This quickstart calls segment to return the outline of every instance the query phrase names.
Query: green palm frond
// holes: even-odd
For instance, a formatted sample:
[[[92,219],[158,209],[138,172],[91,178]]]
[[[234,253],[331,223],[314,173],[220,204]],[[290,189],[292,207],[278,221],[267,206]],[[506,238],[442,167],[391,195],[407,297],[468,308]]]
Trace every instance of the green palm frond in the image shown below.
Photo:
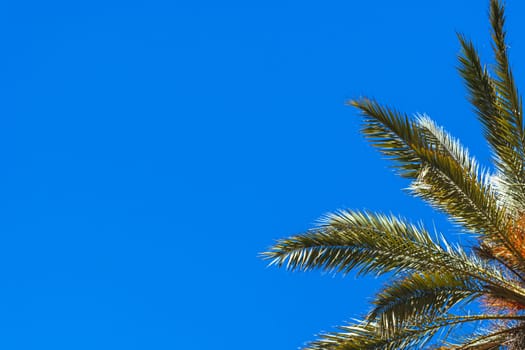
[[[520,290],[516,283],[502,275],[499,271],[475,256],[469,256],[460,247],[453,247],[442,238],[437,243],[422,225],[417,226],[401,218],[374,213],[353,211],[341,211],[326,217],[323,223],[316,229],[306,233],[279,240],[262,256],[278,266],[285,266],[291,270],[307,270],[315,268],[345,273],[355,269],[360,273],[374,273],[378,275],[390,272],[425,272],[431,270],[466,275],[488,284],[502,285],[519,294]]]
[[[467,87],[469,94],[469,98],[476,111],[477,115],[483,126],[485,135],[489,143],[497,153],[503,154],[509,151],[504,142],[504,139],[500,140],[498,136],[505,136],[504,123],[497,105],[497,98],[493,80],[490,76],[488,70],[482,66],[479,55],[472,42],[459,33],[458,37],[462,50],[458,59],[460,64],[458,68],[460,74],[463,78]]]
[[[504,7],[497,1],[491,1],[490,19],[492,30],[493,46],[496,62],[494,70],[496,77],[494,80],[494,85],[498,98],[498,102],[503,118],[508,121],[509,129],[509,146],[513,149],[514,153],[509,159],[509,164],[505,163],[499,164],[502,169],[499,179],[500,191],[506,199],[508,204],[519,211],[525,204],[525,184],[523,183],[525,176],[525,133],[523,125],[523,111],[522,100],[517,90],[512,71],[509,63],[506,40]]]
[[[433,241],[429,233],[422,227],[418,227],[402,219],[386,215],[364,212],[341,211],[326,217],[318,228],[304,234],[284,239],[280,239],[268,252],[264,253],[264,257],[279,266],[286,264],[287,269],[293,270],[297,269],[306,270],[316,268],[345,273],[357,268],[360,273],[368,273],[372,272],[379,274],[407,269],[414,270],[426,266],[428,258],[445,252],[440,245]]]
[[[483,284],[468,276],[455,273],[426,271],[412,274],[388,284],[373,300],[374,307],[367,318],[381,325],[381,332],[385,335],[391,334],[411,323],[419,322],[423,319],[429,320],[437,317],[445,313],[460,302],[469,302],[482,295],[486,291]]]
[[[502,115],[508,124],[509,133],[507,136],[507,141],[511,147],[513,147],[521,163],[521,171],[515,175],[523,175],[523,161],[525,158],[524,151],[525,132],[523,122],[522,101],[516,86],[508,57],[508,46],[506,42],[505,21],[504,6],[497,1],[491,1],[490,12],[490,19],[492,30],[493,46],[496,62],[494,71],[496,76],[494,80],[494,85],[498,99],[498,105]],[[518,177],[522,182],[523,178]]]
[[[364,124],[363,133],[376,148],[395,162],[395,167],[400,170],[400,175],[414,180],[410,188],[414,193],[450,215],[454,220],[473,232],[487,236],[496,243],[504,246],[514,255],[521,265],[525,267],[525,259],[508,236],[510,221],[504,209],[499,206],[494,192],[488,183],[486,174],[479,171],[476,161],[470,158],[467,151],[456,141],[441,129],[426,119],[420,118],[419,123],[410,119],[409,117],[369,99],[360,99],[349,102],[364,114]]]
[[[524,320],[525,316],[488,315],[483,314],[479,315],[468,315],[462,316],[450,315],[446,315],[439,317],[427,322],[423,320],[419,323],[415,323],[397,331],[396,333],[385,336],[381,333],[381,325],[373,322],[368,322],[364,321],[340,327],[338,332],[334,332],[322,334],[320,339],[309,344],[304,350],[387,350],[410,349],[417,350],[422,349],[430,342],[437,332],[444,331],[449,333],[454,331],[455,328],[462,325],[474,323],[478,325],[486,321],[499,321],[520,322]]]
[[[470,155],[468,149],[461,144],[458,139],[446,132],[444,128],[438,125],[429,117],[425,115],[419,115],[416,120],[417,125],[427,142],[435,147],[436,151],[447,155],[450,157],[469,174],[480,181],[483,188],[490,188],[490,176],[487,170],[481,168],[475,158]]]
[[[364,212],[342,211],[327,217],[319,228],[307,233],[280,240],[265,254],[265,258],[271,260],[271,264],[284,265],[291,270],[307,270],[315,268],[347,273],[354,269],[361,273],[383,274],[389,272],[411,272],[412,275],[387,287],[374,301],[375,307],[370,315],[369,320],[377,320],[386,334],[395,333],[407,323],[418,319],[418,314],[428,320],[438,316],[460,301],[477,297],[481,293],[525,305],[525,292],[516,281],[505,276],[499,271],[475,256],[467,255],[460,247],[453,247],[442,238],[439,242],[435,241],[424,227],[414,225],[401,218]]]
[[[322,334],[320,339],[309,344],[302,350],[384,350],[409,349],[415,346],[422,346],[430,340],[438,329],[432,329],[418,332],[417,330],[405,329],[390,337],[381,337],[380,332],[380,326],[374,323],[368,322],[362,322],[340,327],[339,331],[330,333]]]
[[[444,210],[472,231],[494,233],[502,230],[505,225],[505,214],[498,206],[494,194],[479,172],[479,168],[475,160],[470,158],[465,150],[453,139],[425,119],[420,118],[420,122],[413,121],[409,117],[369,99],[356,100],[350,103],[360,110],[364,117],[364,125],[363,132],[370,142],[382,153],[388,156],[393,160],[396,168],[401,169],[400,175],[420,182],[425,174],[435,174],[434,178],[441,179],[435,187],[446,186],[442,191],[450,194],[454,201],[450,200],[445,194],[433,198],[429,192],[425,197],[432,204]],[[421,188],[415,190],[419,193]]]
[[[416,123],[407,116],[367,98],[349,101],[349,104],[361,110],[364,117],[364,126],[362,130],[363,134],[379,149],[381,153],[394,161],[393,167],[397,169],[400,176],[411,179],[416,178],[420,172],[422,159],[417,151],[425,147],[425,141],[422,135],[418,132]]]
[[[512,335],[523,332],[525,328],[523,324],[520,321],[515,327],[498,327],[494,329],[482,332],[476,332],[476,334],[465,336],[461,340],[460,342],[449,343],[449,348],[455,350],[496,350],[509,343],[509,338],[512,339]]]
[[[525,174],[525,133],[522,114],[522,102],[516,87],[508,58],[506,41],[504,8],[498,1],[492,0],[490,8],[490,20],[492,27],[493,49],[495,54],[496,64],[494,70],[495,78],[491,77],[487,69],[482,66],[479,56],[472,42],[459,35],[462,52],[459,58],[460,64],[459,70],[469,90],[470,100],[473,105],[484,128],[484,135],[494,151],[494,162],[500,172],[499,177],[500,191],[504,197],[506,204],[517,210],[522,210],[525,203],[525,188],[523,182]]]

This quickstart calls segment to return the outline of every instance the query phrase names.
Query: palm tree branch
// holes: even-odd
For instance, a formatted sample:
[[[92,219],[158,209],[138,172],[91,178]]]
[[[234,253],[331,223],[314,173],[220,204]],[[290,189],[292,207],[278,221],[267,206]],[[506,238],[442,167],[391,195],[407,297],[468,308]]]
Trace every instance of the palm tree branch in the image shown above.
[[[464,146],[460,144],[459,140],[455,138],[445,131],[443,127],[437,125],[431,118],[426,115],[418,115],[416,120],[417,126],[428,142],[436,147],[436,150],[447,155],[474,177],[479,179],[487,187],[487,171],[485,170],[480,171],[480,168],[476,159],[472,157]]]
[[[516,151],[519,152],[520,158],[523,159],[523,146],[525,138],[525,132],[523,128],[522,103],[520,96],[515,83],[512,71],[510,67],[508,56],[508,46],[506,42],[505,21],[505,10],[503,5],[497,0],[492,0],[490,8],[490,19],[492,30],[493,48],[496,60],[495,72],[497,77],[495,86],[498,98],[501,104],[504,108],[503,112],[505,116],[510,122],[513,134],[512,145],[516,147]]]
[[[460,165],[475,178],[479,180],[492,195],[491,197],[496,200],[490,184],[491,177],[487,170],[481,169],[476,160],[470,156],[468,150],[460,144],[460,142],[449,134],[426,115],[422,115],[417,118],[417,122],[426,139],[432,144],[436,146],[438,150],[451,158]],[[429,193],[429,186],[422,180],[424,171],[420,173],[419,181],[414,182],[412,188],[420,187],[420,190],[414,191],[416,195],[422,195],[427,192],[431,197],[436,196],[436,193],[442,193],[444,198],[439,203],[445,202],[453,197],[449,191],[441,192],[439,186],[433,186]],[[516,267],[509,262],[495,256],[491,258],[498,261],[522,280],[525,281],[524,277],[516,271]],[[461,196],[464,195],[460,190],[456,195]],[[469,197],[464,199],[469,202]],[[514,243],[509,245],[514,248]],[[471,202],[471,206],[476,204]],[[422,196],[427,198],[427,195]],[[421,184],[424,186],[419,186]]]
[[[307,270],[315,268],[345,273],[357,268],[358,273],[370,273],[383,274],[389,272],[404,271],[423,272],[431,270],[454,273],[473,278],[488,285],[494,284],[512,290],[515,295],[520,295],[521,289],[517,283],[503,276],[499,271],[475,256],[469,256],[458,247],[452,247],[442,238],[443,247],[432,239],[428,231],[421,226],[416,226],[400,218],[367,212],[341,211],[327,217],[321,226],[306,233],[279,240],[262,256],[278,266],[284,265],[291,270]],[[525,303],[523,295],[519,302]]]
[[[395,167],[399,169],[401,176],[415,179],[411,189],[421,197],[440,209],[446,212],[459,223],[474,232],[484,234],[507,248],[524,267],[525,259],[509,238],[506,229],[510,224],[504,210],[498,206],[495,194],[479,172],[475,160],[468,158],[468,154],[460,145],[445,134],[429,127],[429,122],[421,125],[396,111],[383,106],[372,100],[364,99],[351,101],[350,104],[360,109],[365,118],[363,132],[373,145],[395,162]]]
[[[411,274],[403,278],[394,281],[381,291],[372,302],[374,307],[366,319],[380,323],[381,329],[386,334],[392,334],[398,329],[402,328],[408,323],[423,319],[432,319],[445,313],[458,303],[464,301],[470,301],[482,295],[486,290],[483,285],[470,277],[455,273],[426,271]]]
[[[448,315],[434,319],[429,322],[419,322],[408,326],[391,335],[384,337],[381,332],[381,326],[373,322],[359,322],[355,324],[339,327],[340,331],[323,334],[320,339],[309,344],[304,350],[392,350],[421,348],[430,341],[437,331],[441,329],[449,329],[449,332],[454,327],[462,324],[495,320],[518,321],[523,321],[525,316],[493,315],[468,315],[464,316]]]
[[[484,135],[494,152],[494,161],[500,172],[501,189],[505,191],[505,197],[509,198],[511,203],[518,203],[512,206],[519,209],[525,202],[525,194],[522,187],[524,172],[525,156],[523,148],[524,142],[524,134],[521,113],[521,105],[508,64],[504,39],[502,12],[495,12],[494,7],[500,5],[492,3],[491,10],[491,17],[493,17],[493,37],[495,42],[494,47],[497,59],[496,74],[500,79],[493,79],[487,70],[483,68],[478,54],[472,42],[459,35],[458,36],[462,49],[459,59],[460,64],[459,71],[465,82],[470,95],[470,100],[476,111],[484,130]],[[514,104],[515,99],[520,106]]]
[[[409,188],[415,195],[424,199],[430,202],[436,207],[449,213],[456,212],[465,212],[464,208],[469,207],[475,210],[482,198],[477,201],[471,196],[466,196],[462,190],[462,187],[450,182],[442,173],[433,171],[429,166],[422,170],[417,180],[413,182]],[[503,210],[493,209],[495,210],[484,212],[478,212],[470,211],[471,217],[454,217],[455,221],[463,224],[472,230],[481,222],[485,222],[487,224],[478,227],[478,231],[473,231],[477,234],[481,234],[487,238],[495,245],[500,245],[506,248],[519,263],[518,265],[510,259],[500,259],[510,271],[517,271],[525,266],[525,259],[522,252],[519,248],[507,233],[510,229],[502,230],[499,225],[493,224],[493,222],[498,222],[507,227],[513,227],[511,222],[504,218],[505,213]],[[490,201],[487,205],[497,205]],[[492,214],[498,216],[493,220],[494,216],[487,216]],[[519,275],[522,280],[525,278],[521,275]]]
[[[523,123],[523,112],[522,101],[516,86],[508,57],[508,46],[506,42],[505,21],[505,10],[503,5],[498,0],[492,0],[490,8],[490,19],[492,30],[492,45],[495,57],[496,63],[494,71],[496,77],[494,80],[494,88],[496,92],[497,104],[501,112],[502,118],[508,121],[509,137],[508,144],[514,151],[514,157],[510,157],[510,166],[503,167],[506,171],[501,171],[499,184],[500,190],[505,196],[510,204],[520,212],[525,204],[525,190],[523,180],[525,177],[525,133]]]
[[[481,350],[500,349],[500,346],[504,345],[509,339],[509,334],[524,330],[525,328],[523,324],[518,325],[518,326],[500,329],[493,331],[487,333],[479,334],[465,338],[460,342],[463,344],[454,344],[452,349],[457,350]]]

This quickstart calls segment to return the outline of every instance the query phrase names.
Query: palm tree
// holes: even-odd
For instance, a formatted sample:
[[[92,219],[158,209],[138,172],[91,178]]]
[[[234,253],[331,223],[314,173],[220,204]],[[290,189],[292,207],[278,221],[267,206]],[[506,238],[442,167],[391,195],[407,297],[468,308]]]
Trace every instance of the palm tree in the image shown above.
[[[492,151],[494,168],[491,172],[481,167],[460,143],[426,116],[410,117],[372,99],[364,98],[349,102],[363,114],[363,135],[383,154],[392,160],[400,176],[411,180],[410,191],[450,217],[457,226],[473,235],[473,244],[469,248],[449,243],[442,235],[429,232],[422,224],[413,224],[404,218],[372,212],[342,210],[324,217],[318,226],[305,233],[279,240],[263,255],[272,264],[294,270],[321,269],[345,274],[355,269],[358,273],[389,274],[392,281],[375,296],[371,310],[363,320],[342,326],[335,332],[321,335],[319,339],[307,345],[306,349],[446,349],[525,349],[525,129],[523,124],[522,101],[515,85],[507,54],[504,7],[498,0],[490,0],[490,17],[495,63],[489,72],[483,65],[471,41],[460,35],[459,72],[464,80],[472,103]],[[473,302],[475,313],[465,312],[465,306]]]

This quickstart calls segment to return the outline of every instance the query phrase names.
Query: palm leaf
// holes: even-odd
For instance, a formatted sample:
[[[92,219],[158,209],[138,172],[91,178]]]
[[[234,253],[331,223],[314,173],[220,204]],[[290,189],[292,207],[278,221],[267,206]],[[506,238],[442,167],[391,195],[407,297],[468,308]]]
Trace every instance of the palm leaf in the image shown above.
[[[440,239],[441,244],[433,239],[428,231],[421,225],[417,226],[401,218],[366,212],[348,211],[341,211],[326,217],[324,221],[318,228],[304,234],[278,240],[263,256],[277,266],[285,266],[291,270],[307,270],[315,268],[345,273],[355,269],[360,273],[374,273],[378,275],[390,272],[423,272],[431,270],[459,274],[472,277],[481,282],[503,287],[514,291],[516,299],[523,291],[516,282],[502,275],[498,270],[474,256],[469,256],[460,248],[449,245],[444,238]],[[525,303],[524,295],[518,299]]]
[[[525,316],[488,315],[483,314],[479,315],[468,315],[464,316],[448,315],[439,317],[428,322],[423,322],[415,323],[399,330],[395,333],[384,337],[381,332],[381,326],[373,322],[359,322],[345,326],[339,327],[339,331],[330,333],[322,334],[320,339],[309,344],[304,350],[387,350],[410,349],[417,350],[421,349],[432,340],[438,331],[452,332],[456,328],[464,324],[477,323],[481,323],[485,321],[504,321],[519,322],[524,320]]]
[[[388,284],[376,297],[372,302],[374,307],[367,318],[380,324],[382,334],[387,335],[395,333],[399,329],[403,328],[410,323],[419,322],[423,319],[430,320],[448,312],[452,307],[460,302],[468,302],[480,296],[486,291],[483,284],[468,276],[456,273],[438,272],[427,272],[414,273]]]
[[[447,349],[460,350],[490,350],[501,349],[502,346],[510,345],[515,339],[514,335],[523,332],[525,328],[522,321],[514,322],[516,326],[511,326],[493,325],[490,330],[479,331],[474,334],[465,336],[458,342],[450,343],[449,341]]]
[[[505,21],[504,8],[498,0],[492,0],[490,8],[490,19],[492,30],[493,47],[496,63],[494,68],[495,78],[491,77],[487,69],[483,68],[478,54],[472,43],[459,34],[462,52],[459,58],[460,64],[459,70],[466,83],[470,96],[470,100],[474,107],[483,126],[486,139],[494,151],[494,161],[500,173],[498,177],[499,189],[507,205],[511,207],[516,211],[521,211],[525,203],[525,190],[523,182],[525,175],[525,135],[522,112],[522,102],[516,87],[507,52],[506,35],[504,28]]]
[[[422,346],[430,340],[438,329],[431,329],[424,331],[405,329],[390,337],[382,337],[380,334],[380,326],[374,323],[368,322],[359,322],[361,323],[351,324],[340,327],[338,332],[334,332],[322,334],[320,339],[307,345],[303,350],[385,350],[408,349],[416,346]]]
[[[364,117],[363,133],[378,150],[393,160],[401,176],[415,180],[410,188],[414,193],[450,215],[455,221],[475,233],[484,235],[497,244],[505,247],[515,258],[518,263],[525,267],[525,259],[508,235],[512,223],[503,208],[499,206],[494,192],[486,180],[485,172],[480,173],[476,161],[470,158],[464,148],[446,133],[426,119],[419,118],[419,123],[396,111],[369,99],[364,99],[349,102],[361,111]]]

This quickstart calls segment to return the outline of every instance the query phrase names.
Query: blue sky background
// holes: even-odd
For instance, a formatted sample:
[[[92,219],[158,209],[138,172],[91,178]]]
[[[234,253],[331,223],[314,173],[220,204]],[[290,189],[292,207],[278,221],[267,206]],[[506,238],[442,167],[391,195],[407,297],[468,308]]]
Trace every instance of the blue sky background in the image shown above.
[[[459,138],[486,164],[489,156],[455,70],[458,47],[455,31],[465,32],[476,41],[485,59],[490,58],[487,14],[489,1],[470,0],[410,1],[275,1],[149,1],[5,1],[0,3],[0,90],[2,167],[0,173],[0,348],[14,349],[295,349],[318,333],[368,311],[367,303],[382,282],[372,278],[336,277],[318,272],[296,274],[269,267],[256,256],[276,239],[306,230],[323,214],[342,208],[389,211],[434,224],[451,237],[454,230],[428,207],[401,191],[408,184],[394,176],[387,163],[359,136],[359,117],[344,103],[348,98],[369,95],[409,113],[427,113]],[[525,46],[522,23],[525,13],[525,3],[508,0],[511,52],[518,83],[524,78]]]

